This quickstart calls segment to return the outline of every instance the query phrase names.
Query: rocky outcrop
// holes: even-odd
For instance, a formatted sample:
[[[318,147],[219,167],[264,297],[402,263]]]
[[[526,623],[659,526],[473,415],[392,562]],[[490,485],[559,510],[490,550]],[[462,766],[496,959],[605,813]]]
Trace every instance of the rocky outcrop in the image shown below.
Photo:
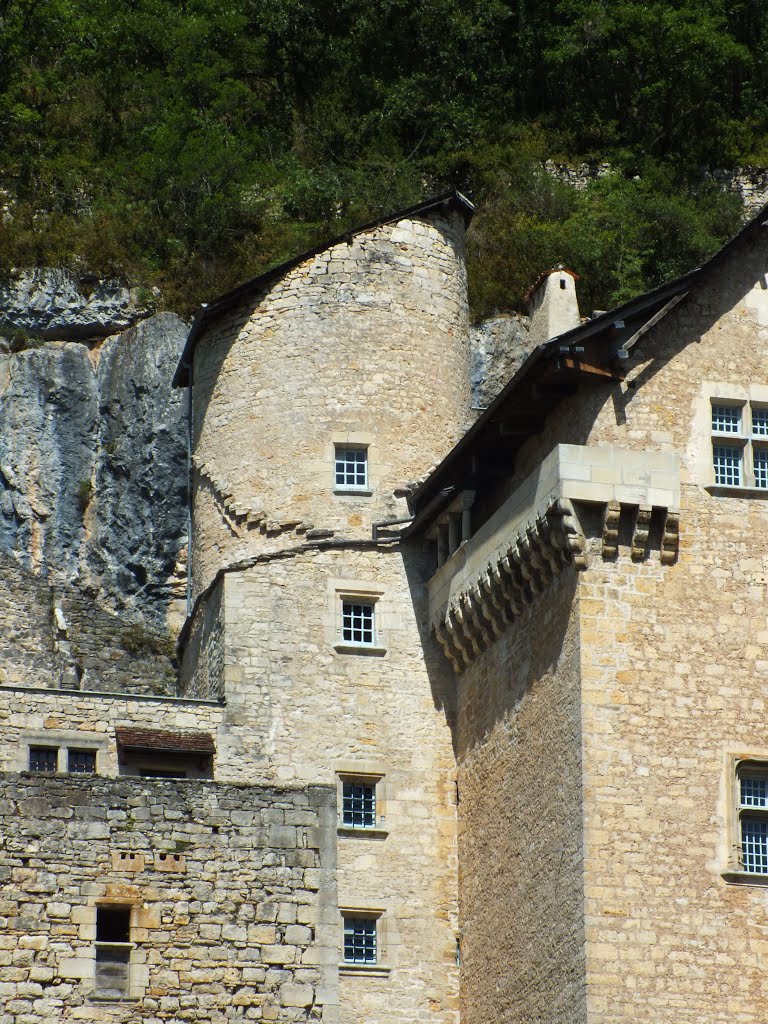
[[[497,315],[470,329],[472,407],[477,410],[485,409],[517,370],[531,349],[528,333],[528,317],[510,313]]]
[[[0,351],[0,551],[13,556],[29,572],[75,586],[102,607],[128,613],[127,618],[163,628],[184,591],[176,566],[186,538],[186,449],[185,394],[171,388],[170,382],[187,333],[185,323],[168,312],[153,317],[96,347],[74,342],[50,342],[20,352]]]
[[[118,280],[80,279],[65,270],[46,268],[17,272],[7,280],[0,282],[0,332],[24,332],[32,336],[64,340],[104,338],[123,330],[150,315],[149,310],[136,303],[129,288]]]

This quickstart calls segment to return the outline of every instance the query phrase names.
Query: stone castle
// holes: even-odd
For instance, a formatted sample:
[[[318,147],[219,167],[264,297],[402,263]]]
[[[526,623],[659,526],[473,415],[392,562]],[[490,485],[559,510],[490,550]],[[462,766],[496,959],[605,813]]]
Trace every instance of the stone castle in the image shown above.
[[[459,195],[447,194],[333,240],[202,307],[183,345],[172,396],[160,398],[159,357],[134,332],[120,358],[130,362],[132,344],[150,368],[162,408],[176,408],[188,439],[189,522],[187,551],[151,552],[176,587],[187,584],[177,680],[158,666],[162,651],[139,650],[132,662],[111,647],[104,623],[6,557],[0,622],[13,624],[0,662],[0,1023],[324,1021],[326,1024],[753,1024],[768,1014],[764,907],[768,890],[768,208],[706,264],[618,309],[581,320],[576,300],[577,276],[564,266],[542,275],[531,290],[531,349],[511,378],[479,415],[471,403],[464,236],[472,206]],[[140,580],[141,542],[118,498],[109,502],[117,531]],[[91,551],[84,560],[95,595],[103,575],[119,572],[118,542],[101,576]],[[53,575],[44,515],[29,531]],[[119,468],[121,429],[113,428],[103,461]],[[78,525],[83,549],[97,528],[93,511]],[[73,621],[90,642],[78,652]]]

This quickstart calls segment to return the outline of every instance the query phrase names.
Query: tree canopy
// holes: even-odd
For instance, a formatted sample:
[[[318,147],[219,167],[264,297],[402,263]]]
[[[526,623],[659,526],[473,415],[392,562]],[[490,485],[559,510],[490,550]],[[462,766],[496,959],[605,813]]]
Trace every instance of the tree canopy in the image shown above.
[[[11,209],[0,227],[0,270],[32,263],[62,264],[159,286],[164,304],[183,310],[329,236],[453,185],[468,194],[479,210],[471,235],[471,296],[477,316],[499,307],[519,307],[526,287],[542,268],[563,259],[583,276],[588,301],[603,308],[696,264],[737,228],[739,203],[703,179],[702,167],[768,162],[768,65],[763,57],[768,0],[579,0],[376,0],[329,0],[61,0],[7,0],[0,14],[0,186]],[[555,181],[541,168],[552,157],[566,161],[609,161],[613,172],[578,192]]]

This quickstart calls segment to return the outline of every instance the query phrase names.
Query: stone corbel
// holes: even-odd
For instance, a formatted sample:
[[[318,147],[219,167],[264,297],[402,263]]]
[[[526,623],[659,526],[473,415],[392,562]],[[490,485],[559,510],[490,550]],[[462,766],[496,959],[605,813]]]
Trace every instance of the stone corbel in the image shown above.
[[[673,564],[677,558],[679,550],[679,526],[680,514],[678,510],[669,509],[667,510],[662,533],[660,552],[660,559],[662,564],[667,565]]]
[[[652,507],[648,505],[640,505],[637,510],[634,523],[631,546],[631,559],[636,562],[645,559],[651,522],[652,512]]]
[[[602,537],[602,557],[606,560],[617,558],[618,553],[618,543],[621,506],[617,501],[609,501],[605,507]]]

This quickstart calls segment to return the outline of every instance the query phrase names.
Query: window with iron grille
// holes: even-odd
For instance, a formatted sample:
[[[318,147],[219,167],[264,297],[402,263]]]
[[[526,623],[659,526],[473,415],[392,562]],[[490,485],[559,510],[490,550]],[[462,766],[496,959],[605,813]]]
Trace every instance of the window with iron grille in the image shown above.
[[[711,407],[712,457],[715,485],[729,487],[744,487],[768,490],[768,405],[760,405],[751,402],[727,403],[722,400],[714,400]]]
[[[375,783],[342,780],[342,825],[347,828],[372,829],[376,827],[376,788]]]
[[[353,448],[337,446],[335,450],[335,488],[340,489],[368,489],[368,453],[366,448]]]
[[[52,747],[41,747],[31,746],[29,749],[29,770],[35,772],[49,772],[53,773],[57,771],[58,752],[58,748]]]
[[[375,639],[374,604],[369,602],[342,600],[342,638],[345,643],[364,645],[374,645]]]
[[[377,918],[345,916],[343,924],[343,959],[345,963],[354,964],[376,964],[378,956],[377,949]]]
[[[93,773],[96,769],[96,750],[78,750],[68,749],[68,771],[71,773]]]
[[[764,768],[757,764],[746,763],[738,767],[736,773],[739,856],[739,866],[741,870],[748,873],[768,876],[768,767]]]

